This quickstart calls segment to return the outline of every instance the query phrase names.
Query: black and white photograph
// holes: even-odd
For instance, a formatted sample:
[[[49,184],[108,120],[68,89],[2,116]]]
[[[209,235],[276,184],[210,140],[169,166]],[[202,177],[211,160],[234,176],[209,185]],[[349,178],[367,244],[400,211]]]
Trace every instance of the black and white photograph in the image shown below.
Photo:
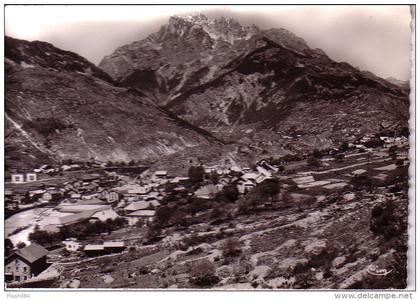
[[[4,291],[162,290],[167,291],[279,291],[318,291],[402,291],[400,299],[409,299],[404,291],[414,290],[415,255],[414,214],[414,146],[415,98],[414,63],[415,5],[166,5],[30,5],[4,4],[4,105],[3,109],[4,187]]]

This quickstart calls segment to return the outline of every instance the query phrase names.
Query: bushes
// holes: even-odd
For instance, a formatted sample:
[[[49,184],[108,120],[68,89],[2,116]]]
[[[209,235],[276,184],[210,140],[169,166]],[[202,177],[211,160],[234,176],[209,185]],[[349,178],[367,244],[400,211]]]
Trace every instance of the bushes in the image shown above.
[[[228,238],[222,245],[222,251],[224,256],[227,257],[233,257],[237,256],[242,252],[241,247],[241,242],[238,240],[240,239],[232,238]]]
[[[49,118],[37,118],[34,120],[26,121],[24,125],[25,129],[31,128],[46,138],[57,130],[63,130],[68,128],[72,128],[73,126],[65,123],[61,120],[51,117]]]
[[[279,181],[276,179],[267,179],[258,185],[256,188],[259,194],[264,198],[277,195],[280,191]]]
[[[351,184],[356,188],[371,187],[372,185],[372,179],[366,175],[357,175],[359,176],[355,176],[351,179],[350,184]]]
[[[307,161],[307,164],[308,166],[319,167],[321,164],[319,160],[320,159],[318,159],[314,157],[310,157]]]
[[[217,201],[230,202],[234,202],[238,199],[239,193],[239,191],[236,185],[234,184],[231,184],[224,186],[222,190],[218,194],[217,192],[216,199]]]
[[[60,242],[70,237],[79,239],[83,239],[89,236],[112,231],[121,228],[127,224],[127,220],[124,218],[118,217],[114,220],[109,219],[105,221],[100,221],[90,222],[87,220],[77,223],[68,225],[61,227],[59,233],[52,233],[45,231],[39,230],[39,227],[36,227],[34,232],[29,235],[29,240],[33,241],[41,245],[49,245]]]
[[[220,280],[218,276],[214,273],[216,272],[214,264],[207,260],[201,260],[201,261],[191,264],[189,270],[190,282],[200,287],[211,287],[218,283]]]
[[[406,231],[407,225],[404,217],[399,215],[398,209],[402,210],[402,208],[397,208],[396,204],[390,200],[386,201],[388,202],[378,204],[373,208],[371,213],[370,228],[372,232],[376,235],[383,235],[386,240],[389,240],[394,237],[398,237]]]
[[[205,172],[204,168],[201,166],[191,166],[188,171],[188,176],[192,184],[197,184],[202,182],[204,178]]]

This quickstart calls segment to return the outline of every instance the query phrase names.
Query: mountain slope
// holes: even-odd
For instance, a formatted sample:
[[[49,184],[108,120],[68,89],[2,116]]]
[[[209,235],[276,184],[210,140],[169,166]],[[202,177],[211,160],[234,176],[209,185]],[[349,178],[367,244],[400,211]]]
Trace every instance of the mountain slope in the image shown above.
[[[283,136],[299,136],[293,143],[313,147],[334,145],[345,140],[353,140],[362,135],[387,129],[407,126],[409,102],[407,90],[367,72],[363,72],[346,63],[339,63],[332,60],[320,49],[311,49],[304,40],[284,29],[261,30],[254,26],[246,27],[231,19],[222,18],[214,20],[201,15],[171,17],[166,25],[144,40],[120,47],[111,55],[104,58],[99,66],[110,74],[118,84],[133,87],[151,96],[158,105],[164,105],[180,117],[215,134],[225,140],[240,141],[246,138],[252,142],[268,139],[282,147],[286,141]],[[260,131],[268,129],[272,133],[260,135]]]
[[[76,54],[58,49],[47,43],[22,41],[6,37],[5,43],[6,53],[5,64],[6,74],[5,78],[6,136],[6,148],[11,150],[5,154],[14,154],[13,165],[19,162],[19,151],[25,144],[28,149],[20,158],[27,164],[39,164],[41,154],[56,160],[67,159],[85,160],[94,159],[102,161],[127,161],[132,159],[149,162],[184,149],[200,145],[220,144],[220,142],[205,131],[173,117],[163,109],[158,108],[145,96],[137,91],[114,86],[113,81],[107,74]]]

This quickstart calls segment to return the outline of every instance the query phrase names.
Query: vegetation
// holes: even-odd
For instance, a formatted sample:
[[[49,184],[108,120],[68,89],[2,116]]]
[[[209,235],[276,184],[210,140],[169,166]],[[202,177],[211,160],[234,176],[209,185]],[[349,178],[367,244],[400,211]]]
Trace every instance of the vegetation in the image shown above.
[[[219,278],[216,274],[214,264],[207,260],[202,260],[191,264],[189,268],[190,282],[199,287],[207,288],[212,286],[219,282]]]
[[[37,118],[33,120],[27,120],[24,125],[25,130],[26,129],[33,129],[37,132],[42,135],[46,138],[57,131],[58,130],[63,130],[69,128],[73,128],[73,125],[66,124],[66,123],[61,120],[58,119],[53,117],[48,117],[50,118]]]
[[[241,242],[236,238],[229,238],[222,244],[222,248],[223,256],[228,257],[233,257],[238,256],[241,252]]]
[[[205,171],[203,167],[201,166],[191,166],[188,171],[188,176],[192,184],[197,184],[201,183],[204,179]]]
[[[97,235],[101,233],[108,232],[124,227],[127,223],[127,219],[119,217],[114,220],[108,219],[105,221],[100,221],[90,222],[87,220],[77,223],[64,226],[60,228],[59,232],[55,233],[51,233],[46,231],[40,230],[39,226],[36,226],[34,232],[29,234],[29,240],[37,243],[41,245],[49,245],[53,244],[58,243],[68,238],[84,239],[87,237]]]
[[[216,199],[217,201],[230,202],[234,202],[238,199],[239,193],[239,189],[238,191],[237,185],[233,184],[229,184],[225,186],[224,186],[222,190],[218,194],[217,192]]]

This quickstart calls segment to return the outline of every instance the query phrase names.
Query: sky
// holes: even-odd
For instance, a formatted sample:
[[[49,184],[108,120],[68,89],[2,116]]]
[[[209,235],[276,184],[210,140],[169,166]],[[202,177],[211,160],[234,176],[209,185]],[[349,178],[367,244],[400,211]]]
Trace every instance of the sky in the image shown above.
[[[360,69],[370,71],[384,78],[391,77],[407,81],[410,77],[410,43],[411,37],[410,24],[411,20],[410,9],[408,5],[394,6],[369,5],[365,6],[315,6],[287,6],[283,5],[265,6],[248,6],[244,5],[222,6],[206,6],[202,5],[190,6],[173,5],[157,6],[112,6],[100,5],[94,6],[60,5],[56,6],[42,5],[9,5],[5,11],[5,34],[20,39],[46,41],[61,49],[74,51],[97,65],[105,55],[111,54],[118,47],[131,42],[143,39],[166,23],[171,15],[182,15],[196,12],[200,12],[212,17],[226,16],[236,19],[243,25],[255,24],[262,29],[275,28],[286,28],[306,41],[310,47],[323,49],[329,57],[337,61],[345,61]]]

